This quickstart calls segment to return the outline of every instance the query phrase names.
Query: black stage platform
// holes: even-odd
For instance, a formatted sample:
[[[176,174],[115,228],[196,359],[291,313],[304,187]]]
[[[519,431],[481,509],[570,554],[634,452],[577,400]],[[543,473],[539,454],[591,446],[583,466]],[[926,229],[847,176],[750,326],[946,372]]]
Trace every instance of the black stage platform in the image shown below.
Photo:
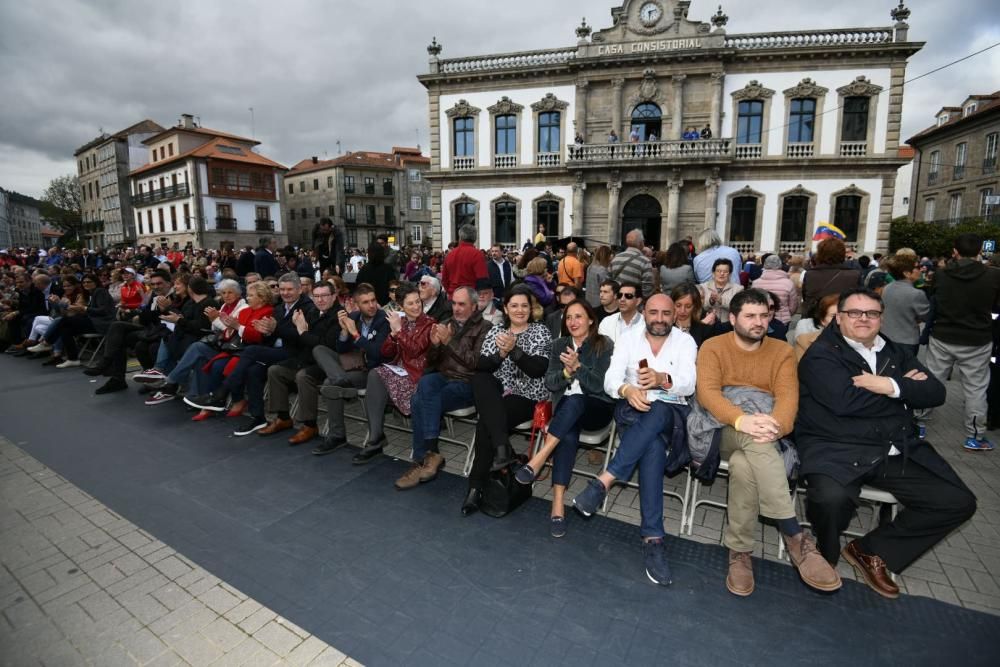
[[[757,591],[748,599],[735,598],[725,589],[726,552],[721,547],[667,538],[675,585],[665,589],[649,583],[642,570],[637,527],[600,517],[585,521],[571,514],[568,536],[558,541],[548,536],[547,503],[534,499],[504,520],[458,514],[466,482],[449,474],[404,494],[391,486],[406,464],[386,459],[359,468],[350,465],[349,450],[317,459],[305,447],[289,448],[283,438],[230,437],[231,419],[192,423],[181,402],[149,408],[133,391],[94,397],[95,384],[80,372],[43,369],[19,359],[0,357],[0,432],[60,474],[215,575],[366,665],[578,665],[603,664],[740,665],[825,664],[884,665],[997,664],[1000,647],[1000,618],[916,596],[888,602],[853,581],[833,596],[814,593],[801,584],[791,567],[755,560]]]

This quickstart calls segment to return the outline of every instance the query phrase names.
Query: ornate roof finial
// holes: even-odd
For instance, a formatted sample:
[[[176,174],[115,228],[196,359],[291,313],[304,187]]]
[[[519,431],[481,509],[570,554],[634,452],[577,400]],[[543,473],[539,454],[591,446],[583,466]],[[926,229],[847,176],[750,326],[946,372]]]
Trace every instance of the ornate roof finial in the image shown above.
[[[900,1],[899,5],[895,8],[891,10],[890,15],[892,19],[898,23],[904,22],[911,16],[911,11],[906,7],[902,1]]]
[[[717,13],[711,17],[711,24],[717,28],[722,28],[728,23],[729,17],[723,12],[721,4],[719,5]]]
[[[592,31],[591,27],[587,25],[585,17],[583,17],[580,26],[576,28],[576,34],[579,40],[583,40],[587,39],[591,35]]]
[[[427,51],[430,56],[437,57],[441,52],[443,47],[436,40],[436,36],[432,38],[432,43],[427,47]]]

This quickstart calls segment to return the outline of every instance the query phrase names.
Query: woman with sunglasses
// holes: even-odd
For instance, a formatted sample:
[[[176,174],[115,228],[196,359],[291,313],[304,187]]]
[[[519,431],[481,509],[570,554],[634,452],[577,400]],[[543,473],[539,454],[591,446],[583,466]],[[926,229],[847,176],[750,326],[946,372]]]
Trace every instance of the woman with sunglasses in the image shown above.
[[[400,312],[403,310],[401,304],[397,302],[397,294],[399,287],[401,281],[394,279],[389,282],[387,290],[388,296],[388,301],[381,307],[386,313],[387,315],[394,312]]]
[[[474,401],[479,417],[476,429],[474,463],[470,472],[468,493],[461,509],[463,517],[478,511],[490,470],[500,470],[510,462],[513,453],[508,437],[517,425],[531,420],[536,403],[550,398],[544,382],[552,339],[547,326],[539,321],[543,310],[529,287],[515,284],[505,295],[503,301],[503,321],[487,333],[482,346],[477,372],[472,379]]]
[[[530,460],[516,472],[516,480],[523,484],[531,484],[549,457],[553,455],[552,472],[553,500],[550,515],[550,535],[558,538],[566,534],[564,495],[571,478],[581,431],[601,429],[608,425],[613,415],[614,403],[604,390],[604,377],[608,371],[614,346],[611,340],[598,333],[594,311],[586,301],[578,300],[568,305],[563,323],[563,335],[552,344],[545,381],[546,388],[553,393],[554,411],[543,444]]]

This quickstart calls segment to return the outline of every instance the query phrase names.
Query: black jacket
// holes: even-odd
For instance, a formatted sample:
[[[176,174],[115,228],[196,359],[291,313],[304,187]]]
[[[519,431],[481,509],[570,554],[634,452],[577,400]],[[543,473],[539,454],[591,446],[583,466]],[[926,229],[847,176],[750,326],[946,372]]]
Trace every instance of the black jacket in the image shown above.
[[[345,252],[344,233],[339,227],[333,226],[330,236],[323,236],[314,231],[314,246],[321,272],[339,266],[344,273],[345,259]]]
[[[914,461],[941,477],[960,486],[964,486],[952,469],[927,442],[918,438],[913,410],[941,406],[946,400],[945,386],[910,352],[888,340],[877,356],[878,375],[893,378],[900,389],[900,398],[896,399],[855,387],[851,378],[871,370],[861,355],[849,346],[835,323],[830,323],[810,347],[799,364],[800,400],[794,435],[801,462],[801,474],[825,474],[846,485],[879,466],[894,445],[905,459]],[[911,369],[927,373],[928,379],[919,381],[903,377]]]
[[[389,282],[399,277],[398,271],[393,267],[385,263],[381,264],[366,263],[357,274],[355,284],[368,283],[374,288],[378,303],[384,305],[389,303],[388,290]]]
[[[338,313],[344,309],[340,304],[336,304],[323,314],[315,307],[306,312],[308,327],[307,331],[299,335],[296,344],[289,349],[290,354],[289,358],[280,364],[295,369],[316,365],[313,350],[318,344],[332,349],[336,348],[341,330],[339,324]]]
[[[114,320],[116,312],[116,308],[114,302],[107,289],[98,287],[91,294],[88,302],[86,314],[90,319],[98,333],[105,334],[110,325]]]
[[[442,289],[429,311],[426,312],[427,316],[440,323],[452,317],[452,308],[443,289]]]
[[[286,314],[285,304],[281,300],[274,308],[274,318],[278,321],[275,331],[264,339],[264,344],[268,346],[274,346],[279,338],[282,340],[282,347],[288,348],[291,356],[295,356],[295,351],[300,345],[300,335],[292,319],[296,310],[303,310],[308,322],[312,319],[316,310],[315,306],[310,300],[300,297]]]
[[[167,346],[176,361],[189,346],[211,332],[211,321],[205,314],[205,309],[209,307],[219,307],[218,303],[210,297],[206,297],[199,302],[189,298],[185,299],[177,310],[182,317],[175,326],[174,330],[166,339]]]
[[[241,253],[236,263],[235,269],[239,277],[243,278],[249,273],[254,272],[255,268],[255,255],[252,251],[244,250]]]
[[[513,281],[512,267],[509,262],[505,259],[502,264],[502,269],[493,259],[488,259],[487,264],[489,279],[494,292],[494,297],[498,299],[502,299],[504,295],[505,289],[509,288]]]
[[[950,262],[933,276],[935,306],[932,336],[945,343],[968,346],[983,346],[992,342],[992,312],[1000,306],[1000,269],[985,266],[976,259],[961,258]]]
[[[265,248],[262,247],[257,249],[254,256],[254,271],[258,273],[262,278],[273,277],[280,277],[281,270],[275,257],[272,253]]]

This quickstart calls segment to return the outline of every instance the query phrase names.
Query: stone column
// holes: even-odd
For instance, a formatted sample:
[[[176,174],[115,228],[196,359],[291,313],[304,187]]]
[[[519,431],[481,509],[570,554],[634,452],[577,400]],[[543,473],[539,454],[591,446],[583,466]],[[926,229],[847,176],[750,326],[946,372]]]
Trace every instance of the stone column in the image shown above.
[[[667,182],[668,192],[668,202],[665,235],[661,234],[661,248],[666,248],[669,244],[678,240],[679,236],[679,212],[680,194],[683,183],[679,170],[675,170],[671,175]]]
[[[670,139],[679,140],[684,130],[683,123],[683,86],[686,75],[680,74],[672,76],[673,100],[672,122]]]
[[[591,143],[587,135],[587,125],[586,121],[587,115],[587,94],[589,85],[589,81],[585,79],[581,79],[576,82],[576,99],[575,122],[575,131],[584,137],[584,142]]]
[[[612,118],[611,127],[618,134],[621,141],[626,143],[628,139],[627,134],[623,132],[622,121],[623,89],[624,79],[619,78],[611,80],[612,90]]]
[[[721,180],[718,175],[718,170],[713,170],[713,174],[705,182],[706,192],[705,215],[705,228],[710,228],[715,229],[717,221],[718,199],[719,188],[721,184]]]
[[[615,178],[611,180],[607,183],[608,193],[608,225],[609,243],[614,244],[619,243],[621,232],[619,214],[619,198],[622,185],[620,181]]]
[[[573,186],[573,202],[572,225],[572,236],[583,236],[584,232],[584,197],[586,185],[581,176]]]
[[[711,103],[710,118],[710,126],[714,137],[721,137],[721,114],[724,76],[723,71],[710,74]]]

